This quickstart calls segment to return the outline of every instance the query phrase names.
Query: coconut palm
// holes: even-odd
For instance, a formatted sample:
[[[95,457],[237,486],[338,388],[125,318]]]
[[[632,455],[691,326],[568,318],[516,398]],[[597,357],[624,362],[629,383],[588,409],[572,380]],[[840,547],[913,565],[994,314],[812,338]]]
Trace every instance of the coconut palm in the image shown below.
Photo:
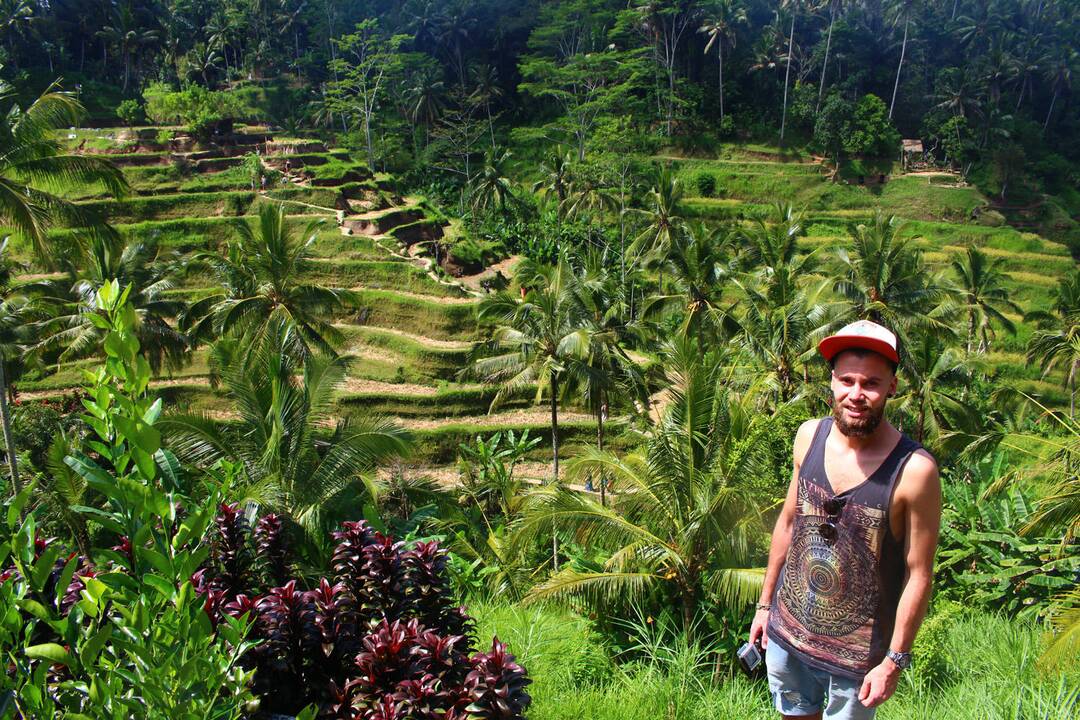
[[[12,292],[10,284],[15,266],[7,251],[7,238],[0,243],[0,423],[2,427],[6,459],[11,479],[13,494],[17,495],[22,489],[19,475],[8,400],[10,383],[21,369],[31,323],[35,311],[22,293]]]
[[[796,283],[814,275],[817,265],[816,252],[800,253],[799,238],[806,235],[806,227],[803,216],[791,204],[777,203],[768,217],[764,219],[756,219],[750,227],[742,232],[746,248],[739,260],[739,265],[744,272],[755,277],[754,283],[773,305],[784,305],[790,300],[796,289]]]
[[[288,223],[283,204],[265,204],[260,206],[255,227],[242,220],[237,226],[238,238],[221,253],[211,251],[197,255],[192,262],[209,268],[221,290],[193,304],[181,319],[181,327],[198,340],[207,341],[228,334],[256,333],[274,318],[284,319],[297,329],[291,336],[290,353],[300,361],[316,350],[333,356],[344,338],[331,322],[332,315],[354,306],[356,296],[348,290],[304,282],[302,278],[320,221],[313,221],[299,237]]]
[[[780,141],[783,142],[786,125],[786,114],[788,102],[788,90],[790,82],[790,72],[795,53],[794,46],[794,32],[796,20],[803,0],[781,0],[781,7],[787,6],[791,13],[791,20],[785,64],[785,74],[782,115],[782,122],[780,132]]]
[[[25,108],[17,103],[15,88],[0,80],[0,111],[4,120],[0,123],[0,222],[29,240],[37,256],[47,265],[51,263],[51,253],[45,239],[46,229],[58,223],[81,227],[100,226],[99,218],[79,206],[64,200],[56,194],[67,189],[101,184],[109,193],[123,195],[128,187],[120,170],[106,159],[67,154],[58,139],[58,130],[78,125],[83,115],[83,108],[72,96],[61,91],[55,83]]]
[[[747,21],[746,9],[736,0],[721,0],[713,6],[713,15],[697,30],[709,38],[702,53],[707,54],[716,45],[718,64],[718,83],[720,120],[723,121],[725,115],[723,85],[723,57],[725,43],[734,49],[736,37],[736,26]]]
[[[959,433],[961,439],[970,437],[976,425],[976,412],[965,398],[965,392],[972,380],[972,363],[956,348],[948,346],[941,338],[932,333],[920,333],[913,343],[905,347],[902,380],[897,396],[890,401],[890,405],[914,423],[913,436],[920,443],[930,440],[945,442],[949,433]]]
[[[680,335],[696,339],[699,352],[703,356],[710,341],[717,341],[732,329],[732,306],[724,298],[725,291],[729,289],[732,278],[731,264],[731,251],[736,235],[723,229],[710,233],[704,226],[694,230],[688,229],[684,234],[677,236],[663,265],[670,278],[666,292],[650,296],[642,311],[646,318],[662,315],[675,315],[681,317]]]
[[[540,192],[557,199],[557,220],[560,224],[564,212],[567,198],[570,190],[571,181],[572,151],[565,151],[560,147],[555,147],[539,165],[540,179],[533,184],[532,192]]]
[[[498,76],[496,68],[489,65],[485,65],[474,68],[473,75],[474,88],[468,97],[470,101],[483,106],[487,117],[492,152],[496,150],[491,109],[491,103],[502,97],[504,91],[498,84]]]
[[[115,280],[123,287],[130,287],[128,299],[136,314],[136,332],[142,353],[156,373],[163,367],[177,369],[190,359],[190,343],[187,335],[173,323],[187,308],[186,302],[169,292],[179,287],[186,271],[183,258],[175,251],[162,250],[154,237],[144,240],[118,239],[101,235],[92,235],[73,257],[60,262],[64,269],[64,277],[26,285],[26,292],[35,295],[38,306],[50,308],[50,317],[38,326],[40,339],[34,350],[47,360],[62,362],[95,355],[101,352],[106,331],[95,323],[96,297],[102,286]]]
[[[607,509],[586,496],[558,486],[541,488],[528,498],[516,541],[525,544],[555,523],[571,532],[577,541],[610,553],[602,568],[590,571],[569,566],[529,590],[527,601],[579,598],[600,608],[609,603],[643,598],[648,592],[664,589],[678,601],[685,631],[691,632],[702,600],[709,596],[721,603],[748,604],[759,594],[764,571],[750,567],[750,538],[760,530],[759,516],[739,480],[761,472],[761,444],[745,442],[760,417],[742,399],[725,390],[724,367],[707,356],[701,359],[692,341],[682,337],[668,346],[663,361],[672,398],[658,425],[651,430],[642,450],[627,454],[587,449],[568,466],[569,477],[611,477],[620,490]]]
[[[815,109],[815,116],[820,109],[827,75],[828,62],[831,46],[831,41],[833,30],[837,16],[843,12],[843,7],[845,0],[823,0],[820,7],[827,7],[829,14],[829,22],[826,41],[826,46],[822,66],[817,103]]]
[[[640,400],[645,398],[645,386],[641,371],[627,351],[627,347],[639,329],[631,322],[625,287],[620,280],[620,275],[611,268],[605,251],[592,249],[579,259],[578,297],[591,331],[591,346],[585,362],[575,362],[576,387],[585,404],[597,419],[597,449],[603,450],[605,437],[604,433],[612,399],[620,396]],[[606,505],[606,483],[600,483],[601,504]]]
[[[496,209],[502,212],[509,203],[516,202],[508,165],[511,154],[510,150],[503,149],[486,151],[483,166],[472,182],[471,195],[474,210],[483,209]]]
[[[571,266],[563,259],[550,268],[525,260],[518,264],[517,276],[525,296],[518,298],[506,291],[485,297],[479,308],[479,317],[495,319],[498,324],[487,343],[480,346],[466,374],[500,386],[491,403],[492,410],[521,389],[535,386],[537,403],[547,394],[550,402],[552,436],[553,484],[559,480],[558,405],[563,381],[589,354],[592,335],[578,292],[577,280]]]
[[[979,337],[978,353],[986,353],[994,336],[992,323],[996,323],[1012,335],[1017,332],[1013,322],[1004,315],[1005,311],[1023,314],[1018,305],[1009,299],[1005,286],[1004,258],[990,259],[974,245],[970,245],[964,255],[952,259],[951,266],[959,281],[959,289],[962,294],[962,304],[968,316],[968,327],[966,353],[972,352],[977,333]]]
[[[96,35],[115,46],[123,62],[123,80],[122,91],[126,93],[129,86],[133,62],[143,48],[157,41],[159,36],[157,32],[146,27],[150,18],[140,17],[133,2],[122,2],[114,8],[110,24],[103,27]]]
[[[678,206],[683,194],[681,183],[673,175],[669,166],[663,165],[657,171],[654,182],[645,199],[645,207],[632,209],[644,221],[644,227],[634,239],[629,249],[630,254],[642,256],[649,255],[662,262],[675,240],[686,228],[685,220],[678,214]]]
[[[904,32],[901,47],[901,52],[896,74],[888,118],[891,122],[897,97],[903,63],[905,59],[912,13],[916,8],[917,0],[894,0],[895,25],[903,24]]]
[[[860,224],[850,229],[851,247],[838,250],[841,267],[840,277],[834,283],[835,290],[848,304],[848,318],[868,319],[885,325],[898,334],[903,342],[907,342],[909,333],[915,329],[948,334],[952,332],[946,307],[937,304],[946,296],[946,290],[938,278],[931,275],[923,262],[921,252],[914,246],[914,237],[906,236],[906,224],[878,211],[870,224]]]
[[[241,487],[232,489],[244,499],[288,515],[307,531],[309,538],[320,538],[333,522],[360,510],[360,498],[378,495],[371,474],[381,462],[407,454],[411,444],[406,430],[381,419],[369,417],[340,419],[334,416],[335,394],[344,379],[348,363],[347,358],[308,355],[299,366],[292,361],[289,349],[297,342],[298,327],[283,317],[274,317],[252,347],[232,338],[220,341],[219,354],[224,357],[222,377],[225,396],[231,400],[234,417],[219,420],[208,413],[171,413],[161,418],[156,425],[179,458],[199,468],[210,469],[217,461],[228,460],[239,467]]]
[[[537,403],[547,392],[550,402],[552,441],[552,485],[558,485],[559,478],[558,404],[565,385],[571,384],[573,372],[580,371],[592,348],[592,334],[578,293],[577,280],[570,265],[564,259],[551,267],[540,266],[526,260],[518,264],[517,276],[525,297],[517,298],[505,291],[484,298],[479,309],[480,318],[494,318],[498,323],[489,342],[479,347],[466,373],[500,386],[491,404],[491,410],[523,388],[535,386]],[[553,566],[558,567],[558,543],[553,532]]]
[[[1070,419],[1075,417],[1076,376],[1080,366],[1080,271],[1075,271],[1060,283],[1055,302],[1050,312],[1038,312],[1029,314],[1025,319],[1039,324],[1040,328],[1032,337],[1028,347],[1028,362],[1039,363],[1044,376],[1063,364],[1066,368],[1064,383],[1070,394]]]

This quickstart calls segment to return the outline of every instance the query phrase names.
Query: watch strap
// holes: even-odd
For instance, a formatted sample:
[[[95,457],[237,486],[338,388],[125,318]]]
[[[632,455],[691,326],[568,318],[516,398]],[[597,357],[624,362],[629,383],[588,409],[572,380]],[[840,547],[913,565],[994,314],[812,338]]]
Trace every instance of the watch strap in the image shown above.
[[[901,670],[908,668],[911,664],[913,656],[911,652],[902,652],[894,651],[889,649],[886,656]]]

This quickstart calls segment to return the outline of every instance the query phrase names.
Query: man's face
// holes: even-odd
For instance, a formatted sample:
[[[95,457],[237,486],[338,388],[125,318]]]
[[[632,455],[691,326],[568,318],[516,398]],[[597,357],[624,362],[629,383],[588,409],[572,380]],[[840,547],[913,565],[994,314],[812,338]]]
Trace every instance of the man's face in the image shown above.
[[[836,425],[840,432],[850,437],[866,437],[873,433],[882,419],[888,397],[895,392],[896,384],[895,374],[886,359],[874,353],[860,355],[850,352],[843,352],[837,356],[832,374],[831,385],[833,396],[833,413]]]

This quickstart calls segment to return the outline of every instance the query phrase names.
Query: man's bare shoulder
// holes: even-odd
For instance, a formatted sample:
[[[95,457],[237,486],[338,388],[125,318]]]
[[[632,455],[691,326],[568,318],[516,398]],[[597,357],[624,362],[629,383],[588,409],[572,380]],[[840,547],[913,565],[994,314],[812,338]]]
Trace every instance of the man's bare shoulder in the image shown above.
[[[940,483],[938,465],[934,457],[924,449],[919,449],[913,453],[904,467],[896,492],[911,500],[922,499],[932,500],[940,497]]]
[[[819,419],[810,419],[801,424],[796,433],[793,450],[793,455],[795,462],[800,464],[811,444],[818,425],[822,421]]]

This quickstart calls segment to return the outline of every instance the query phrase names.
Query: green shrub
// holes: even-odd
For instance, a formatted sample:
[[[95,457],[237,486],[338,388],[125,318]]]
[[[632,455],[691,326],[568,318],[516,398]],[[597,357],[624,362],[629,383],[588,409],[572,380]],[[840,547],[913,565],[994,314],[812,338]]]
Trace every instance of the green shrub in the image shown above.
[[[118,105],[116,111],[117,117],[129,127],[136,125],[143,119],[143,110],[139,103],[133,99],[126,99]]]
[[[468,237],[454,244],[449,250],[451,261],[469,271],[477,271],[502,258],[505,254],[505,249],[502,244],[496,241],[483,240],[472,237]]]
[[[693,181],[694,186],[701,197],[713,197],[716,193],[716,179],[714,175],[706,171],[699,171],[694,177]]]
[[[952,601],[945,601],[938,604],[922,625],[916,638],[912,651],[917,661],[911,666],[910,675],[913,682],[925,688],[942,688],[954,681],[953,668],[949,663],[948,653],[949,637],[958,621],[964,618],[967,610],[964,606]]]

